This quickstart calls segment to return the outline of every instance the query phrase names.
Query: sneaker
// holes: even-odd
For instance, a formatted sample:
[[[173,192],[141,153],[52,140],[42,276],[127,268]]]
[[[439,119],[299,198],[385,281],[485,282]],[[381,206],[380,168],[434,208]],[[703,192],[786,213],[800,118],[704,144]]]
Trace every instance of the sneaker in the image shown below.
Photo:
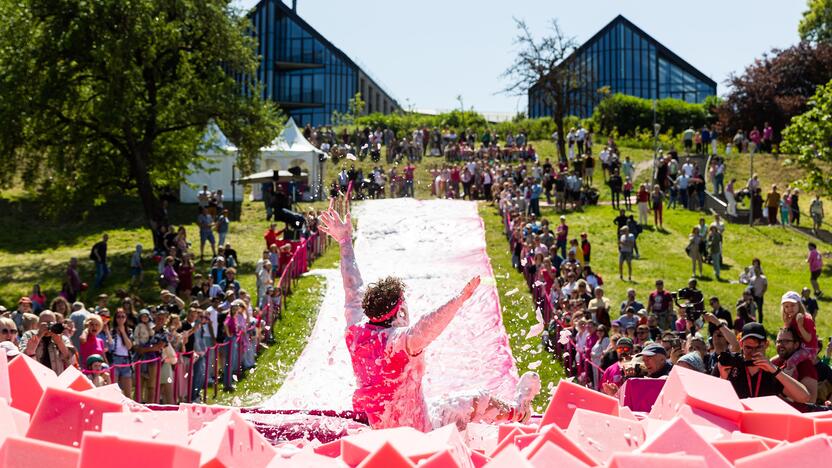
[[[530,405],[532,400],[538,395],[541,390],[541,378],[536,372],[530,371],[523,374],[517,384],[514,403],[518,418],[517,421],[525,424],[531,416],[531,410]]]

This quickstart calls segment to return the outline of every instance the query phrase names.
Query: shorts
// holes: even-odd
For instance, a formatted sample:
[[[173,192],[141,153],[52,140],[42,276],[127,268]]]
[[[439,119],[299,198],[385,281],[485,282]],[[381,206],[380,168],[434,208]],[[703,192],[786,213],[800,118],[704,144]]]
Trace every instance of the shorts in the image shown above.
[[[619,262],[630,261],[632,261],[633,257],[633,252],[619,252]]]
[[[215,243],[215,239],[213,233],[213,231],[202,231],[201,229],[200,233],[200,237],[201,243],[203,243],[207,241],[213,244]]]
[[[114,373],[117,380],[124,377],[131,378],[133,377],[133,368],[130,366],[126,367],[114,367]],[[132,360],[128,357],[124,356],[112,355],[112,364],[117,365],[130,364]]]
[[[820,276],[822,272],[822,270],[815,270],[817,271],[812,271],[810,272],[810,276],[811,280],[817,280]]]

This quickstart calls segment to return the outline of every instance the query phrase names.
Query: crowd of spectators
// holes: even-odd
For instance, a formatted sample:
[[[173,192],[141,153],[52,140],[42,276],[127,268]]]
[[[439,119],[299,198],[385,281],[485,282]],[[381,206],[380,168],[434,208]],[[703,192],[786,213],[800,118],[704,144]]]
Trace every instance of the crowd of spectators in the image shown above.
[[[100,292],[94,304],[86,304],[79,299],[88,284],[81,282],[77,258],[71,260],[66,273],[68,285],[55,298],[47,298],[36,284],[30,296],[20,297],[16,310],[0,312],[0,340],[9,357],[25,354],[59,374],[71,366],[82,370],[96,386],[117,383],[125,395],[142,402],[173,404],[185,401],[200,402],[205,396],[202,391],[210,385],[221,383],[226,390],[233,390],[236,380],[256,365],[256,354],[271,341],[271,328],[281,316],[282,300],[286,288],[280,284],[280,277],[299,245],[306,245],[308,259],[321,252],[322,244],[317,236],[317,213],[310,211],[300,229],[302,237],[315,240],[305,244],[282,237],[274,224],[265,232],[262,256],[255,264],[256,290],[250,293],[239,284],[237,270],[240,263],[235,249],[226,241],[227,225],[219,228],[220,244],[215,250],[213,233],[228,215],[221,205],[221,192],[218,206],[200,197],[198,221],[202,247],[209,242],[213,251],[208,262],[194,262],[195,246],[189,242],[185,227],[160,226],[154,232],[154,249],[148,253],[139,244],[130,259],[131,291],[117,290],[114,296]],[[108,235],[104,234],[91,250],[90,258],[95,264],[95,292],[106,290],[106,281],[110,266],[107,254]],[[154,276],[159,286],[158,300],[145,302],[133,292],[148,279],[144,267],[155,264]]]
[[[516,196],[518,185],[511,180],[497,182],[505,184],[496,202],[506,222],[506,234],[512,253],[512,264],[524,277],[545,322],[544,345],[578,382],[611,395],[617,395],[627,377],[661,378],[675,365],[729,379],[740,396],[779,395],[803,411],[825,410],[832,395],[832,370],[829,366],[832,342],[822,350],[813,324],[819,306],[808,287],[800,294],[789,291],[780,300],[782,324],[775,341],[778,356],[770,360],[764,357],[770,338],[763,326],[763,299],[769,285],[757,258],[741,277],[745,289],[733,308],[723,298],[705,295],[694,277],[685,285],[671,285],[681,290],[675,291],[661,279],[656,280],[654,289],[641,298],[634,288],[628,289],[626,298],[609,298],[605,292],[602,274],[592,268],[591,233],[570,231],[567,216],[561,216],[556,225],[530,209],[524,196]],[[718,216],[711,225],[694,228],[689,245],[700,259],[707,255],[718,265],[721,259],[712,253],[719,248],[713,237],[703,238],[698,232],[720,233],[724,228]],[[619,251],[623,261],[628,264],[635,252],[635,241],[627,233],[632,217],[622,211],[615,223],[621,234]],[[745,376],[757,383],[749,387]]]

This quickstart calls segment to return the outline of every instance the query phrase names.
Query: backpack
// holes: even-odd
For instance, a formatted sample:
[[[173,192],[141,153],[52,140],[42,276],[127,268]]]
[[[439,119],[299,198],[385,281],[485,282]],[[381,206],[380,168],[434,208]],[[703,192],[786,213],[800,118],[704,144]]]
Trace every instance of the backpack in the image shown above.
[[[97,261],[97,258],[95,254],[95,249],[97,244],[91,248],[89,256],[89,259],[93,261]]]

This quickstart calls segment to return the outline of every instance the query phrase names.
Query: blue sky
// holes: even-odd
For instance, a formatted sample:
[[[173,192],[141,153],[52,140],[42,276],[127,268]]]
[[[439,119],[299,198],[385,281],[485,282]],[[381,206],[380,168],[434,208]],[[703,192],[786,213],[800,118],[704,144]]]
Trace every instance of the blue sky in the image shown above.
[[[807,4],[802,0],[699,0],[692,2],[676,0],[590,0],[574,1],[552,0],[481,1],[425,0],[410,2],[391,0],[298,0],[298,14],[361,65],[404,106],[440,109],[459,107],[457,96],[462,95],[464,107],[489,112],[513,112],[526,109],[526,99],[498,93],[507,83],[499,77],[512,60],[515,31],[513,17],[525,19],[536,36],[544,33],[551,18],[557,18],[566,33],[582,43],[619,14],[623,15],[718,83],[718,94],[725,94],[724,80],[733,72],[740,72],[757,57],[773,47],[786,47],[798,41],[797,25]],[[256,4],[258,0],[237,0],[239,6],[247,8]]]

